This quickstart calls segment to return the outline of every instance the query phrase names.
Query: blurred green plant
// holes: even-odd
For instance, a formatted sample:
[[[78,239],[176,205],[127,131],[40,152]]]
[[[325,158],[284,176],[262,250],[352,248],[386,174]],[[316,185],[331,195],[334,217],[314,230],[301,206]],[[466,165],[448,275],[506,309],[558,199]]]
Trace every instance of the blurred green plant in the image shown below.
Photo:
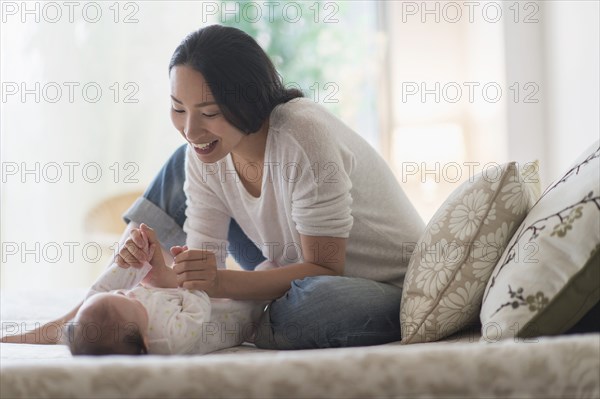
[[[331,71],[340,60],[340,51],[348,41],[348,35],[336,23],[348,10],[347,2],[337,2],[317,0],[294,2],[294,9],[298,14],[282,12],[284,5],[274,8],[274,12],[264,15],[266,9],[262,10],[263,14],[259,19],[256,15],[249,16],[245,7],[248,1],[224,1],[222,9],[231,10],[218,23],[240,29],[255,38],[271,59],[281,76],[285,85],[300,88],[307,97],[313,98],[319,90],[323,96],[325,91],[324,86],[332,79]]]

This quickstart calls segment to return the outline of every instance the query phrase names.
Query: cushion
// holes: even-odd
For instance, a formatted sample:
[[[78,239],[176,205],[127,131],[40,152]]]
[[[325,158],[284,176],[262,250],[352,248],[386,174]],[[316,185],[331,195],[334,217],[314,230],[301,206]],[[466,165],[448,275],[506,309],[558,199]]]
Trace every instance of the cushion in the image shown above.
[[[560,334],[572,327],[599,302],[600,294],[600,147],[597,141],[581,155],[562,177],[549,186],[518,229],[495,268],[487,285],[480,315],[485,339],[490,340]]]
[[[507,243],[535,201],[539,198],[540,188],[536,162],[527,163],[521,169],[515,161],[487,169],[460,185],[441,206],[428,224],[411,257],[404,283],[400,314],[403,344],[436,341],[477,322],[484,290],[492,271]]]

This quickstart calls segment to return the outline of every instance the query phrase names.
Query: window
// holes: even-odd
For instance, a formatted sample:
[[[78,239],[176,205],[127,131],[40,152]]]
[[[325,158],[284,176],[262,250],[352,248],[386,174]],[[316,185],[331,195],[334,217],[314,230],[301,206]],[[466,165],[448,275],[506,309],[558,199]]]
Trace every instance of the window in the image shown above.
[[[210,23],[224,23],[240,27],[254,36],[273,58],[287,85],[299,86],[308,97],[333,111],[378,149],[380,141],[377,110],[377,80],[381,57],[381,38],[376,29],[377,9],[373,1],[341,2],[315,0],[295,2],[147,1],[115,2],[3,2],[1,31],[2,113],[2,207],[1,211],[2,247],[1,288],[52,286],[58,288],[90,285],[112,257],[115,237],[91,234],[84,224],[89,211],[106,199],[118,195],[143,191],[168,157],[182,142],[169,119],[169,85],[167,68],[172,52],[186,34]]]

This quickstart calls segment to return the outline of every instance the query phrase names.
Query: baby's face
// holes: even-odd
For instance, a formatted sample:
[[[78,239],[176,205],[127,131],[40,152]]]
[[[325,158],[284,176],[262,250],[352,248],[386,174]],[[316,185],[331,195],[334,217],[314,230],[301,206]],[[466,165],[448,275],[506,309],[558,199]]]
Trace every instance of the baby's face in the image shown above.
[[[142,303],[121,291],[115,292],[101,293],[94,295],[84,302],[74,319],[76,322],[92,316],[95,308],[106,306],[114,316],[129,323],[136,324],[144,336],[148,326],[148,316],[145,308]]]

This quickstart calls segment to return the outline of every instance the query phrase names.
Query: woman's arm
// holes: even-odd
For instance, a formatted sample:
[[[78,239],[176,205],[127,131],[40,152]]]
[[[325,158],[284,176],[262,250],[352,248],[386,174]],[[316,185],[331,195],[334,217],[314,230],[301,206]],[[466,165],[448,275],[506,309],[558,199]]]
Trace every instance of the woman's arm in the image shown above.
[[[293,264],[271,270],[248,272],[250,271],[219,270],[217,280],[218,293],[214,296],[238,299],[272,300],[282,297],[291,287],[291,281],[307,277],[323,275],[340,276],[344,273],[346,238],[324,237],[317,237],[300,235],[304,263]]]
[[[212,297],[258,300],[272,300],[280,297],[291,288],[291,281],[305,277],[323,275],[343,275],[344,269],[346,246],[346,239],[333,237],[315,237],[301,235],[301,245],[305,262],[286,266],[271,270],[257,271],[217,270],[214,256],[204,251],[192,250],[184,252],[176,256],[174,269],[177,274],[182,287],[206,291]]]

